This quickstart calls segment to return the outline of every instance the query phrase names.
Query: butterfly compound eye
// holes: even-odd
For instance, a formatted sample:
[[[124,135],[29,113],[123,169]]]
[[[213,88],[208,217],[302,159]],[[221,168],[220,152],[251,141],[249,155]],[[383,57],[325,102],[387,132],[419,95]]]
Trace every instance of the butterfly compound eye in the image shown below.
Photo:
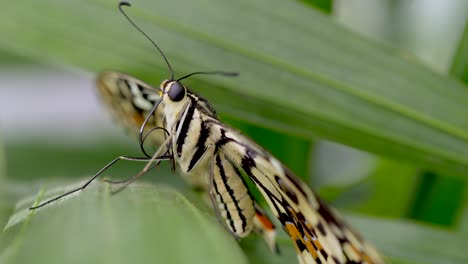
[[[185,89],[180,83],[176,82],[174,82],[171,86],[167,94],[172,101],[177,102],[181,101],[185,96],[186,91],[185,90]]]

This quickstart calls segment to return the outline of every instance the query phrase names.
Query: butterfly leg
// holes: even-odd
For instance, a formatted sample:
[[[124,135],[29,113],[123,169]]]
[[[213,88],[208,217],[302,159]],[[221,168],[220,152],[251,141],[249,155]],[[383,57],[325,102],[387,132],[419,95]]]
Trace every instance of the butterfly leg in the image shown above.
[[[102,179],[103,182],[111,184],[122,184],[127,182],[133,178],[133,176],[130,178],[129,178],[121,180],[113,180],[105,178]],[[148,169],[148,171],[151,170],[156,167],[160,164],[160,161],[172,160],[171,156],[161,156],[157,158],[157,162]],[[139,161],[144,161],[148,162],[152,159],[148,158],[143,158]]]
[[[158,165],[163,160],[165,160],[159,158],[162,152],[168,143],[172,140],[172,136],[169,136],[148,161],[144,168],[138,173],[130,178],[124,181],[122,186],[112,192],[112,194],[116,194],[123,190],[125,188],[130,184],[145,174],[150,170]]]
[[[145,157],[137,157],[121,156],[116,158],[110,162],[100,170],[92,177],[81,186],[72,190],[48,200],[36,206],[33,206],[28,209],[31,210],[37,209],[62,198],[72,194],[76,192],[84,190],[87,186],[109,168],[116,163],[121,160],[134,161],[147,161],[151,160]]]

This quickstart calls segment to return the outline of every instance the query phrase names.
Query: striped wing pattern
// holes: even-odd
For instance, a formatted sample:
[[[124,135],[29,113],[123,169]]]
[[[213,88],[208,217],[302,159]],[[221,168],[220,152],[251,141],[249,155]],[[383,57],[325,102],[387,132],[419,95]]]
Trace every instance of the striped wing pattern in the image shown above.
[[[213,109],[205,99],[191,92],[185,87],[185,95],[183,99],[174,101],[169,97],[170,90],[176,81],[164,81],[161,85],[163,107],[158,108],[151,126],[162,126],[168,130],[172,136],[172,151],[177,164],[185,179],[194,186],[200,187],[210,194],[214,209],[224,226],[236,237],[245,237],[254,230],[260,233],[272,250],[276,252],[275,229],[271,221],[250,195],[242,174],[255,184],[267,202],[270,209],[290,238],[297,251],[299,263],[385,263],[378,252],[347,225],[337,213],[312,192],[310,188],[269,153],[239,132],[218,120]],[[157,90],[127,75],[116,73],[105,73],[99,77],[98,84],[105,101],[122,101],[117,104],[107,103],[112,112],[116,112],[128,120],[121,122],[125,127],[133,120],[132,115],[138,113],[144,116],[154,103],[147,98],[159,97]],[[103,85],[102,78],[112,76],[110,84]],[[137,131],[142,122],[133,122],[132,130]],[[103,86],[110,86],[105,89],[113,93],[103,93]],[[121,93],[128,94],[130,90],[130,96],[124,98]],[[143,111],[132,109],[140,106]],[[129,89],[123,93],[115,91]],[[147,102],[142,103],[141,97]]]
[[[382,259],[373,247],[368,244],[347,225],[338,214],[329,207],[306,186],[302,181],[271,155],[268,154],[253,142],[241,135],[235,131],[230,131],[225,134],[230,140],[223,148],[223,152],[235,154],[229,157],[234,164],[239,164],[242,169],[256,185],[268,203],[271,210],[291,238],[298,253],[299,263],[383,263]]]
[[[225,153],[221,152],[217,152],[214,156],[213,161],[213,192],[216,198],[216,202],[218,205],[218,209],[225,224],[232,233],[241,238],[250,234],[254,226],[254,216],[256,214],[253,201],[244,182],[239,170],[233,163],[228,160]]]
[[[110,71],[99,74],[97,81],[97,86],[99,94],[104,104],[111,113],[114,121],[123,127],[127,134],[136,137],[145,118],[155,103],[160,97],[158,93],[158,89],[151,86],[131,76],[121,73]],[[154,116],[147,125],[145,130],[148,131],[154,128],[163,126],[163,106],[154,113]],[[164,140],[164,134],[161,130],[149,134],[147,141],[149,144],[160,145]]]

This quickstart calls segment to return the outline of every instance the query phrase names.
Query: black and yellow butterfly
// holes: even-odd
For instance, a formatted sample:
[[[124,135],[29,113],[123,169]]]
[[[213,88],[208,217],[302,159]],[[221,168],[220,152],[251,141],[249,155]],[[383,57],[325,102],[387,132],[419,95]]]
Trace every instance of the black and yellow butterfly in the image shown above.
[[[126,74],[115,72],[103,72],[98,77],[97,86],[103,100],[114,116],[131,134],[139,135],[140,145],[145,156],[138,159],[148,161],[143,170],[135,176],[124,182],[126,186],[164,160],[171,161],[179,170],[189,184],[205,191],[209,195],[213,208],[221,222],[231,234],[238,238],[246,237],[253,231],[259,232],[272,250],[276,251],[275,228],[272,222],[249,193],[246,180],[251,181],[263,196],[273,214],[290,237],[296,250],[300,263],[384,263],[383,259],[376,250],[346,224],[340,216],[320,199],[310,188],[279,161],[256,143],[219,120],[213,108],[205,99],[190,91],[181,81],[189,76],[206,72],[198,72],[176,79],[169,63],[157,45],[153,42],[162,55],[172,73],[171,78],[162,82],[159,88],[155,88]],[[44,205],[71,193],[83,189],[103,171],[120,159],[137,159],[127,157],[119,157],[105,167],[82,187],[43,203],[33,209]],[[152,155],[147,154],[142,143],[160,146]],[[119,7],[123,14],[122,7],[129,4],[121,1]],[[233,74],[220,72],[208,72],[227,75]],[[128,20],[147,37],[130,19]]]

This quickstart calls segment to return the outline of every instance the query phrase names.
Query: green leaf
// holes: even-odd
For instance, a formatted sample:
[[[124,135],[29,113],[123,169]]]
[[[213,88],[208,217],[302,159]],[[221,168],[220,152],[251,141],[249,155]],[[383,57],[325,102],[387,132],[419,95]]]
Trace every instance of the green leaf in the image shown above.
[[[414,219],[422,220],[433,223],[450,225],[458,221],[464,208],[463,196],[467,186],[468,182],[457,179],[452,179],[441,173],[434,172],[425,170],[421,170],[420,181],[419,188],[415,190],[414,203],[410,211],[408,212],[408,216]],[[460,41],[458,50],[454,56],[451,69],[451,74],[459,79],[466,84],[468,83],[468,51],[467,47],[468,41],[468,21],[465,26],[465,31]]]
[[[214,103],[219,111],[266,127],[273,128],[306,138],[319,136],[380,154],[393,156],[398,159],[411,160],[430,167],[446,169],[465,175],[468,170],[468,89],[457,81],[433,72],[422,66],[411,56],[394,49],[364,39],[346,30],[330,18],[295,1],[263,0],[218,1],[212,0],[178,2],[141,0],[133,3],[134,7],[126,11],[149,35],[154,37],[170,59],[178,76],[192,71],[209,69],[240,70],[240,78],[229,78],[209,76],[190,79],[188,83]],[[114,1],[74,1],[47,0],[43,1],[15,1],[3,6],[0,12],[0,48],[17,52],[43,62],[72,65],[95,72],[108,68],[129,72],[155,85],[168,75],[167,67],[154,49],[118,12]]]
[[[189,194],[185,195],[169,187],[144,183],[135,183],[118,195],[110,196],[108,185],[96,182],[83,192],[58,201],[31,213],[27,208],[34,203],[48,198],[78,185],[69,186],[48,191],[45,196],[42,190],[37,197],[30,197],[20,201],[3,232],[0,242],[0,263],[15,263],[94,263],[247,263],[246,257],[234,239],[217,223],[214,216],[198,197]],[[464,263],[468,261],[464,247],[468,241],[466,237],[449,231],[408,222],[391,220],[383,220],[353,215],[346,215],[351,224],[373,243],[394,263]],[[242,248],[251,263],[290,263],[296,259],[295,252],[286,234],[280,230],[278,241],[281,252],[279,256],[269,252],[266,246],[255,235],[241,241]]]
[[[420,183],[418,187],[415,191],[414,199],[414,203],[412,207],[408,212],[408,216],[414,219],[440,224],[451,225],[459,221],[461,213],[463,212],[464,206],[463,196],[468,182],[457,179],[451,179],[442,173],[433,172],[429,170],[421,170]],[[460,41],[458,50],[454,56],[451,69],[451,74],[459,79],[466,84],[468,83],[468,50],[466,46],[468,43],[468,22],[465,27],[465,31]]]
[[[0,251],[0,263],[7,263],[88,263],[247,263],[247,259],[235,240],[219,225],[215,223],[216,218],[199,209],[190,200],[171,188],[138,183],[132,185],[120,194],[110,197],[107,184],[95,184],[80,194],[69,197],[33,212],[27,208],[34,203],[34,199],[25,199],[18,204],[17,211],[10,219],[5,229]],[[65,190],[61,188],[46,196],[57,195]],[[37,199],[42,200],[46,198],[39,195]]]
[[[352,224],[366,228],[366,237],[382,250],[384,254],[390,258],[392,263],[430,264],[447,263],[468,263],[468,256],[466,253],[466,246],[468,243],[468,236],[449,230],[423,225],[419,223],[406,221],[386,220],[382,220],[348,216]]]

